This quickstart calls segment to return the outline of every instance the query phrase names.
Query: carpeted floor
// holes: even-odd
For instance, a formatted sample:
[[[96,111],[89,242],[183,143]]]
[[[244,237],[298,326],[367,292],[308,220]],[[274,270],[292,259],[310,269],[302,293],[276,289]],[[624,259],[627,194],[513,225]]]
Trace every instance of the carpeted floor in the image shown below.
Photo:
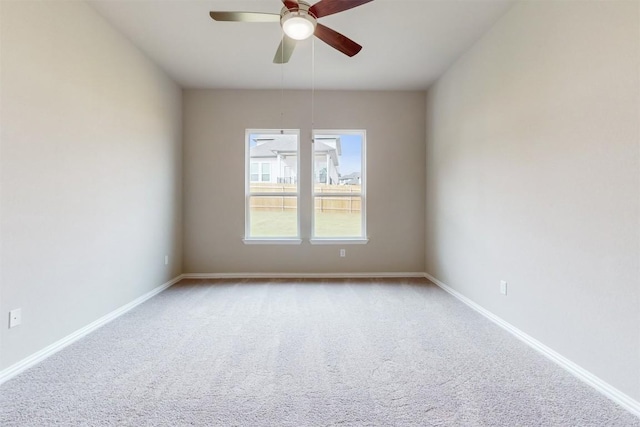
[[[0,426],[319,426],[340,425],[435,426],[640,426],[639,420],[429,282],[416,279],[227,281],[185,280],[0,387]]]

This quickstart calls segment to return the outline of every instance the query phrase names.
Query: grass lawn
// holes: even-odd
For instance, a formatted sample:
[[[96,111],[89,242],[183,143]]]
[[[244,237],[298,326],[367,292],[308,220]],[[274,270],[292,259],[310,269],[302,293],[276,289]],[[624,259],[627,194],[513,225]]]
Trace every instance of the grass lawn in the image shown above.
[[[251,215],[251,237],[295,237],[297,234],[296,219],[296,211],[278,211],[252,210]],[[315,225],[315,237],[359,237],[361,233],[361,216],[359,212],[352,213],[334,212],[316,212]]]

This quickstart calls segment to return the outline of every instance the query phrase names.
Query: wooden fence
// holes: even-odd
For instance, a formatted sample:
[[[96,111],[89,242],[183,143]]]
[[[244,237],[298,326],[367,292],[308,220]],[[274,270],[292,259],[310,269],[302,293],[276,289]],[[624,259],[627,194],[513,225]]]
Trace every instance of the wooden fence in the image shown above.
[[[358,195],[348,196],[354,193],[359,194],[361,190],[361,185],[335,185],[317,184],[315,187],[315,209],[321,212],[335,212],[352,213],[361,211],[361,197]],[[270,193],[281,193],[273,196],[267,196],[251,197],[251,209],[256,209],[264,211],[280,211],[295,210],[297,207],[297,199],[295,196],[295,185],[289,184],[251,184],[251,192]],[[322,196],[322,193],[332,193],[334,196]],[[288,192],[292,192],[291,196],[281,195]],[[336,196],[334,195],[344,193],[344,196]]]

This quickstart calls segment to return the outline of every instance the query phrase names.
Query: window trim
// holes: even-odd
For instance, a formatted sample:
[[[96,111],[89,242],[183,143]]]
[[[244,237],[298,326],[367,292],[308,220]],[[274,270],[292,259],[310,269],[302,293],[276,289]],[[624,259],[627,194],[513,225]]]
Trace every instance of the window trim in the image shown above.
[[[366,183],[367,179],[366,170],[366,165],[367,137],[365,129],[350,129],[346,130],[328,129],[313,129],[312,134],[313,140],[319,134],[358,135],[362,137],[362,147],[361,180],[361,189],[360,193],[361,201],[361,235],[356,237],[315,237],[315,202],[316,198],[315,187],[315,146],[312,146],[310,158],[311,172],[311,218],[310,243],[314,245],[367,244],[369,240],[367,233],[366,218]],[[321,196],[351,197],[347,196],[343,193],[317,193]]]
[[[301,210],[300,202],[301,198],[300,177],[300,164],[301,152],[300,129],[245,129],[245,165],[244,170],[245,192],[245,228],[243,240],[244,244],[301,244]],[[295,193],[263,193],[259,192],[251,193],[251,173],[250,138],[250,134],[283,134],[296,135],[297,139],[297,145],[296,166],[297,170],[296,175],[297,180]],[[250,198],[254,196],[296,197],[297,236],[292,237],[250,237]],[[261,179],[262,166],[259,161],[259,170]]]
[[[289,238],[291,239],[283,238],[274,238],[262,237],[260,238],[243,238],[243,243],[249,245],[299,245],[303,242],[301,238]]]
[[[313,245],[342,245],[346,244],[363,245],[369,243],[369,238],[338,238],[340,239],[332,238],[311,238],[309,242]]]

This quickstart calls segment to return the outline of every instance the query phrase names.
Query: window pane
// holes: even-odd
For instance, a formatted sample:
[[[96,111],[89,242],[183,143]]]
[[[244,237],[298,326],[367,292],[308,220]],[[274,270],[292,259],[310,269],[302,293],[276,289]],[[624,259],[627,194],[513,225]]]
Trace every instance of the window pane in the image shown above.
[[[355,185],[361,185],[363,137],[359,134],[326,135],[317,134],[314,139],[314,192],[334,193],[348,191],[340,187]]]
[[[346,197],[315,197],[314,222],[314,237],[321,237],[338,238],[341,237],[362,237],[362,226],[361,197],[357,196],[348,196]]]
[[[364,171],[365,131],[314,131],[313,160],[314,202],[314,229],[311,237],[335,239],[348,238],[364,238],[366,233],[363,229],[364,219]]]
[[[251,171],[250,172],[250,192],[286,192],[297,193],[298,141],[298,136],[294,134],[282,134],[278,133],[264,134],[250,133],[249,138]],[[253,164],[257,165],[255,170]]]
[[[297,216],[297,197],[285,196],[254,196],[250,198],[250,210],[249,214],[250,226],[250,237],[298,237]]]

